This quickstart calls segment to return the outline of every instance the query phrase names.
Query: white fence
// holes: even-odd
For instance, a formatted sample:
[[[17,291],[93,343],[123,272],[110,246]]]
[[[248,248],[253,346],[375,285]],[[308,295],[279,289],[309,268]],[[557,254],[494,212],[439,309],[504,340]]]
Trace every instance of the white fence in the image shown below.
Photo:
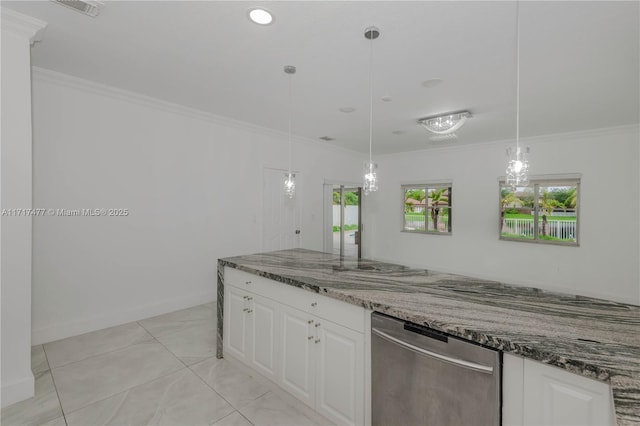
[[[576,221],[569,221],[551,220],[547,222],[546,229],[546,235],[548,236],[565,240],[572,240],[576,238]],[[534,219],[510,218],[505,218],[502,232],[505,233],[518,235],[522,237],[533,238],[534,234]],[[539,227],[538,231],[539,235],[542,235],[542,220],[539,220],[538,227]]]
[[[344,225],[358,225],[358,206],[352,205],[347,205],[345,208],[345,220]],[[333,205],[333,226],[340,226],[340,205]]]

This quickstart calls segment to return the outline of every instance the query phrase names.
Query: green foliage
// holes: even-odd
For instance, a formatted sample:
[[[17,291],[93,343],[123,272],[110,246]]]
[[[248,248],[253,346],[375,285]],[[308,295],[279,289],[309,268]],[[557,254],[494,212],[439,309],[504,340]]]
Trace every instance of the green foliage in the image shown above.
[[[511,213],[505,210],[505,218],[510,219],[533,219],[533,214]],[[576,216],[547,216],[548,221],[576,221]]]
[[[417,201],[421,201],[425,199],[425,190],[423,189],[416,189],[414,190],[409,190],[405,192],[405,200],[410,199],[412,199]]]
[[[358,197],[356,192],[349,191],[344,193],[345,203],[345,205],[359,205],[358,201]],[[333,204],[336,205],[340,205],[340,193],[335,191],[333,193]]]
[[[345,231],[356,230],[358,229],[358,225],[353,224],[351,225],[345,225]],[[338,226],[333,226],[333,232],[338,232],[340,231],[340,227]]]

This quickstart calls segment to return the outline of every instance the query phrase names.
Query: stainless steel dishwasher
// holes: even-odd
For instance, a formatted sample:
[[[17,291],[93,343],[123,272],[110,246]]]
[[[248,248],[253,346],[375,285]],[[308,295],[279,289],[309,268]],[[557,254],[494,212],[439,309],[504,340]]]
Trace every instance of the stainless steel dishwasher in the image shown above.
[[[372,313],[372,424],[383,426],[426,426],[501,425],[501,355],[498,351],[481,346],[420,325],[400,320],[377,313]]]

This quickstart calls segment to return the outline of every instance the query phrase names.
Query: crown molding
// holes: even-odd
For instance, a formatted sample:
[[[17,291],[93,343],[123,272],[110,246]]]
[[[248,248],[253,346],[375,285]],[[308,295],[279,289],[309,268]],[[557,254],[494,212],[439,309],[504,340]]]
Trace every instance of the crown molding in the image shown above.
[[[274,129],[256,125],[247,122],[226,117],[178,104],[162,100],[135,92],[114,87],[43,68],[32,66],[32,77],[34,81],[41,81],[107,97],[126,102],[134,103],[139,105],[166,112],[182,115],[194,119],[208,122],[222,126],[233,128],[281,140],[288,141],[288,133]],[[361,156],[360,152],[308,138],[298,136],[294,136],[292,141],[297,144],[317,148],[321,148],[340,153]]]
[[[43,21],[4,7],[0,7],[1,23],[1,27],[2,31],[8,31],[15,34],[29,39],[30,44],[43,40],[44,32],[48,24]]]
[[[627,134],[632,135],[640,133],[640,124],[630,124],[610,127],[541,135],[530,137],[520,138],[520,145],[535,146],[550,143],[556,143],[560,140],[563,141],[582,140],[586,138],[595,137],[617,136]],[[488,148],[503,147],[511,146],[515,143],[515,139],[504,139],[495,141],[447,146],[394,153],[380,154],[378,158],[393,158],[411,155],[427,155],[439,152],[456,152],[463,151],[484,150]]]

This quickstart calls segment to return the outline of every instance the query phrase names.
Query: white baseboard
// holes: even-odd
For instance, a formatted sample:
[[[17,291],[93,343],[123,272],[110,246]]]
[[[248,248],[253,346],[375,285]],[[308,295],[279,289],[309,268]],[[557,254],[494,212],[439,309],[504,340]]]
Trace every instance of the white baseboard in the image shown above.
[[[211,302],[216,300],[216,292],[209,292],[202,294],[193,295],[177,299],[172,299],[141,306],[123,311],[115,311],[89,318],[83,318],[73,321],[55,324],[32,329],[32,345],[36,345],[46,343],[81,334],[106,328],[123,324],[202,304]]]
[[[0,406],[3,408],[9,405],[25,400],[34,396],[34,376],[29,370],[26,377],[10,383],[2,383],[0,394]]]

